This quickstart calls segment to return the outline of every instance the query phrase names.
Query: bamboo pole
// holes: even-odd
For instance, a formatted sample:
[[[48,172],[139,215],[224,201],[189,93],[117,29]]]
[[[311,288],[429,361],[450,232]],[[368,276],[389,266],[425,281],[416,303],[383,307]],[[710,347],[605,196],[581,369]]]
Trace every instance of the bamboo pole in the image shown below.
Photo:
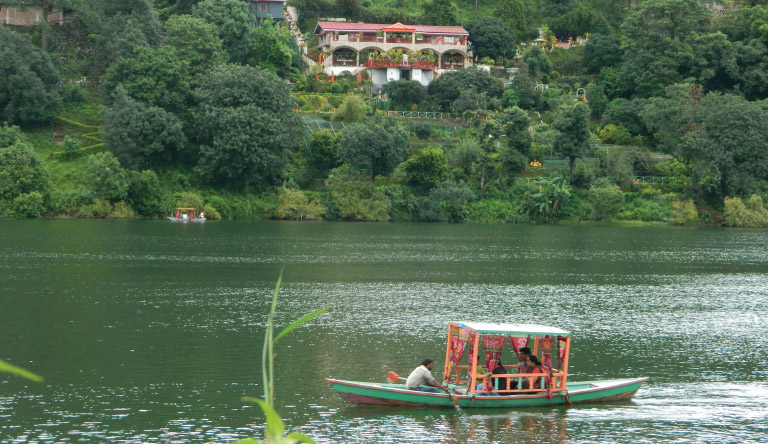
[[[444,383],[449,382],[450,377],[449,370],[449,363],[453,331],[453,324],[449,323],[448,331],[448,335],[444,365],[443,379]]]
[[[479,348],[479,341],[480,335],[475,331],[473,354],[470,358],[471,362],[470,375],[471,384],[470,389],[471,393],[476,393],[476,376],[477,360]]]

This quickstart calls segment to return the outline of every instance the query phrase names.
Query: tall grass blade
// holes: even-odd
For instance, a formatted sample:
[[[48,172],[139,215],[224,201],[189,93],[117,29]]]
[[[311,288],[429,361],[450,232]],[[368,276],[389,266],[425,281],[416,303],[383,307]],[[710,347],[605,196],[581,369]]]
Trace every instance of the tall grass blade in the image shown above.
[[[324,313],[328,311],[327,307],[315,311],[315,312],[310,313],[299,319],[295,321],[291,324],[285,327],[273,340],[273,342],[277,342],[281,338],[289,333],[298,327],[309,321],[319,315]]]

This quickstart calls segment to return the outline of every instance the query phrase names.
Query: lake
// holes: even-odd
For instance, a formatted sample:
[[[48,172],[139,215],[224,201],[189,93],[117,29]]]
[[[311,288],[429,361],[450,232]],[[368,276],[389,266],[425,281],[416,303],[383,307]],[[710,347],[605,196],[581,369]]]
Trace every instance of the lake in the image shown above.
[[[261,349],[266,317],[278,275],[284,271],[276,319],[280,327],[313,310],[327,306],[330,310],[276,344],[277,407],[287,424],[323,443],[514,443],[768,442],[768,231],[647,227],[576,227],[572,226],[312,223],[236,221],[178,224],[164,221],[0,220],[0,358],[46,377],[44,384],[0,373],[0,442],[220,443],[251,436],[262,438],[264,419],[257,406],[241,401],[241,396],[261,396]],[[570,380],[649,376],[650,380],[629,403],[521,410],[445,410],[347,406],[325,381],[324,377],[384,382],[387,370],[406,375],[427,355],[442,365],[448,321],[469,321],[548,324],[573,332]]]

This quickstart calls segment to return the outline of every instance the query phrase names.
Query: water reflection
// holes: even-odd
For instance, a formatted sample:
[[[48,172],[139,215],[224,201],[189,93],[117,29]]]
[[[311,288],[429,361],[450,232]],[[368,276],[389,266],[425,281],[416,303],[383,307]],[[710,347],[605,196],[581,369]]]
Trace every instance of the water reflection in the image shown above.
[[[299,315],[328,305],[332,311],[279,341],[276,389],[285,422],[323,443],[520,442],[766,442],[768,418],[768,232],[755,230],[695,230],[571,227],[377,224],[317,224],[241,222],[185,226],[147,221],[0,221],[0,357],[46,376],[46,385],[31,385],[18,378],[0,379],[0,442],[103,440],[130,443],[158,442],[223,443],[238,437],[260,435],[264,420],[257,408],[239,402],[242,395],[260,395],[260,351],[266,311],[281,265],[286,271],[276,323],[286,325]],[[530,318],[574,332],[571,368],[574,379],[650,376],[633,403],[546,410],[487,411],[352,409],[322,381],[324,377],[383,382],[388,369],[407,374],[425,355],[437,358],[444,349],[446,322],[469,319],[484,323]],[[206,253],[188,259],[190,245]]]
[[[559,410],[553,410],[545,412],[531,412],[525,411],[500,414],[489,414],[475,413],[463,415],[455,415],[447,421],[452,432],[446,436],[446,443],[454,444],[469,443],[519,443],[523,444],[552,443],[562,444],[566,442],[567,436],[567,424],[565,411]]]

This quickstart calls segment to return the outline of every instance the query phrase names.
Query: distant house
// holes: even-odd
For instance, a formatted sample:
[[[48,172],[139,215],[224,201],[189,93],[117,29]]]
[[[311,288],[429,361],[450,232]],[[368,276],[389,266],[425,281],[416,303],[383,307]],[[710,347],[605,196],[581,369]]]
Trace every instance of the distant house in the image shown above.
[[[251,9],[256,15],[258,21],[264,20],[270,15],[274,21],[284,21],[284,12],[286,0],[251,0]]]
[[[43,19],[45,11],[42,6],[33,1],[23,6],[18,6],[10,5],[5,2],[0,1],[0,24],[16,26],[34,26]],[[48,23],[52,25],[62,25],[66,19],[72,15],[72,10],[66,10],[63,11],[49,8],[47,16]]]
[[[332,75],[339,75],[345,72],[356,73],[368,68],[374,86],[380,87],[388,82],[403,79],[414,80],[427,87],[441,72],[472,66],[468,40],[468,33],[462,26],[434,26],[394,24],[379,24],[351,23],[320,21],[313,33],[318,36],[318,48],[322,54],[320,62],[325,73]]]

